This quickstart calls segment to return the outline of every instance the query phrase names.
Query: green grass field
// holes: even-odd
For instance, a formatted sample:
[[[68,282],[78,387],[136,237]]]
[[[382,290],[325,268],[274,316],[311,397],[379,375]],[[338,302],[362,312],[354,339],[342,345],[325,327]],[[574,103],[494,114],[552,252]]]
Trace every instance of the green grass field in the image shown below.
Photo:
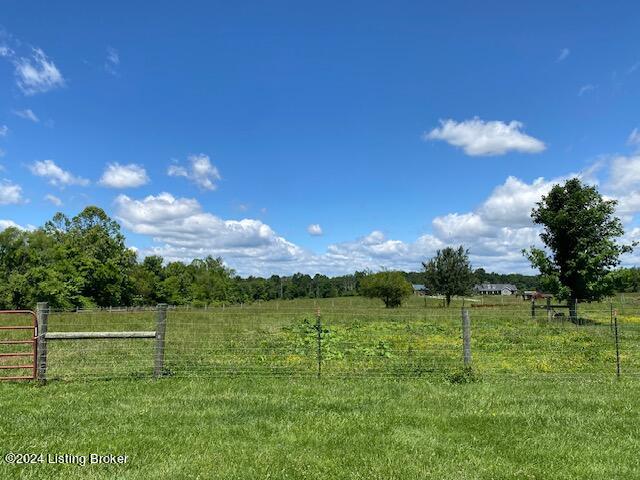
[[[123,478],[128,479],[257,478],[464,478],[640,478],[638,402],[640,391],[640,304],[634,295],[580,307],[585,323],[579,326],[563,317],[548,318],[543,311],[531,319],[529,302],[494,297],[466,303],[472,319],[473,377],[462,368],[460,300],[447,310],[435,299],[412,298],[400,309],[388,310],[371,300],[352,298],[279,302],[203,310],[178,309],[168,312],[164,378],[151,381],[154,340],[51,341],[49,347],[48,385],[0,382],[0,454],[128,455],[125,465],[69,465],[46,463],[13,466],[0,458],[0,478]],[[48,331],[154,330],[155,312],[51,312]],[[611,322],[612,308],[618,312],[622,377],[616,380],[615,342]],[[318,350],[315,308],[321,311],[321,342]],[[16,319],[0,315],[0,325],[14,323]],[[318,380],[318,352],[322,375]]]
[[[503,379],[460,385],[421,379],[368,379],[330,380],[265,378],[184,379],[54,382],[45,387],[10,384],[0,384],[2,452],[87,455],[91,453],[129,456],[125,465],[66,465],[52,464],[10,465],[0,460],[0,478],[131,479],[280,479],[353,478],[368,479],[588,479],[639,478],[640,419],[637,399],[640,394],[640,382],[629,379],[618,381],[577,376],[551,380]]]

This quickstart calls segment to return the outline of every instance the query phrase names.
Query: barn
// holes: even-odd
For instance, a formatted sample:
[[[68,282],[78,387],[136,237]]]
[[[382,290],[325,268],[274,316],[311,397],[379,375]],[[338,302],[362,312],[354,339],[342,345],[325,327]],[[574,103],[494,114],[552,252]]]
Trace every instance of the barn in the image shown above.
[[[413,292],[415,295],[419,296],[423,296],[427,295],[427,288],[422,284],[412,284]]]

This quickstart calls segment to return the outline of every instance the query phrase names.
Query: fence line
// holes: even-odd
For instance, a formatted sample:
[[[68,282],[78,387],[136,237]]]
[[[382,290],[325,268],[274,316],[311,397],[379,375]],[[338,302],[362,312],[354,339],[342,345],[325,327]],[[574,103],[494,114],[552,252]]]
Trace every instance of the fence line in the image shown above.
[[[246,375],[356,376],[410,376],[449,375],[467,367],[482,375],[640,375],[640,316],[627,305],[626,312],[618,312],[610,305],[581,306],[585,321],[547,314],[532,317],[528,305],[493,308],[477,308],[375,309],[276,310],[272,309],[180,310],[159,306],[154,309],[132,310],[90,310],[66,312],[51,310],[39,303],[38,314],[38,378],[131,377]],[[156,339],[152,342],[139,341],[139,337]]]

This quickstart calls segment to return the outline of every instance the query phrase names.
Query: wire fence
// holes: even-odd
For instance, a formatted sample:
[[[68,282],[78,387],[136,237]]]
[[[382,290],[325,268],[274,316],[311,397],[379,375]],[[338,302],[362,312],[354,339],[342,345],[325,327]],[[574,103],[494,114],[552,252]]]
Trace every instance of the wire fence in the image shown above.
[[[624,310],[612,304],[580,305],[579,318],[569,318],[567,311],[539,309],[534,317],[527,302],[520,305],[466,307],[470,318],[470,357],[466,365],[463,358],[462,312],[460,308],[423,308],[399,309],[323,307],[320,312],[312,309],[254,308],[165,309],[163,341],[158,338],[159,309],[128,309],[61,311],[40,311],[47,319],[46,334],[39,332],[46,345],[46,379],[64,379],[169,376],[213,376],[246,375],[341,377],[346,376],[382,376],[415,377],[433,375],[454,375],[468,368],[478,375],[617,375],[640,375],[640,310],[629,304]],[[0,354],[19,351],[28,353],[29,344],[0,344]],[[4,338],[16,338],[25,332],[0,331]],[[0,326],[15,322],[15,318],[0,314]],[[9,364],[13,357],[0,357],[0,366]],[[126,333],[126,337],[108,337],[115,332]],[[0,368],[0,378],[12,371]]]

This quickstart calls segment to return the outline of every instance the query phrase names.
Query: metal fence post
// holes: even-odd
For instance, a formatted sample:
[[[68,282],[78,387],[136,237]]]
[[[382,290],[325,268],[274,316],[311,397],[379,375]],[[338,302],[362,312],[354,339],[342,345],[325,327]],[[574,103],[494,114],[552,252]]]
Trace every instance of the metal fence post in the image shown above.
[[[45,385],[47,378],[46,374],[47,364],[47,345],[45,336],[48,330],[48,322],[49,308],[47,302],[38,302],[36,311],[37,319],[37,378],[41,384]]]
[[[154,378],[160,378],[162,375],[164,364],[165,339],[167,310],[167,304],[158,304],[156,310],[156,337],[154,363]]]
[[[463,358],[465,367],[470,367],[472,359],[471,350],[471,326],[469,312],[468,308],[462,308],[462,319],[463,341]]]
[[[620,378],[621,372],[620,358],[619,337],[618,322],[617,317],[617,313],[614,309],[614,331],[615,337],[616,359],[616,374],[618,378]]]
[[[317,308],[316,313],[316,322],[315,329],[316,327],[317,349],[317,377],[319,378],[321,377],[322,359],[322,328],[320,310],[321,309]]]

